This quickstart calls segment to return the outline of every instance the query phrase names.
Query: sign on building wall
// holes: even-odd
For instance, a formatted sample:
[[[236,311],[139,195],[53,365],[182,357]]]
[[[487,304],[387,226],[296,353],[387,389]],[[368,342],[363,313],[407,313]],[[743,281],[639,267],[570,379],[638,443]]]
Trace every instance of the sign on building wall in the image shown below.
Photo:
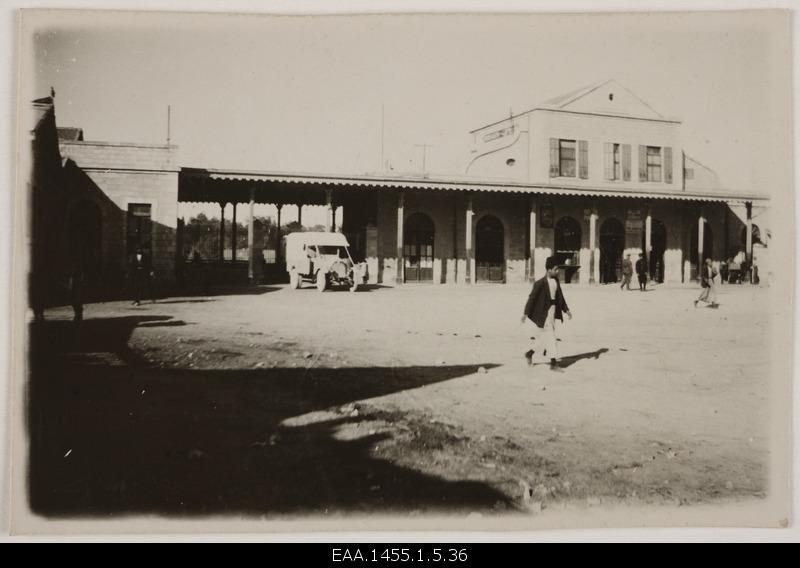
[[[629,209],[627,212],[625,227],[626,232],[630,232],[630,233],[643,231],[644,223],[642,216],[641,210],[633,210]]]
[[[553,205],[549,204],[545,204],[540,206],[540,226],[543,228],[553,228],[554,222],[554,210]]]

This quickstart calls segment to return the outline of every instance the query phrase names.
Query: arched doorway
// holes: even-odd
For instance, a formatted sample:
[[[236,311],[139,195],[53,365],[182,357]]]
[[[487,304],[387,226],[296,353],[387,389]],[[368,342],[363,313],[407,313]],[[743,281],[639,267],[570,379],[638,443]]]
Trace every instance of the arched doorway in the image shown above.
[[[650,279],[659,283],[663,283],[664,279],[664,255],[666,250],[667,234],[666,226],[659,219],[652,219],[651,224],[651,237],[650,241],[651,247],[648,266]],[[645,250],[644,240],[642,250]]]
[[[433,221],[427,215],[420,213],[414,213],[405,221],[403,241],[404,267],[404,282],[433,282],[434,237],[435,233]]]
[[[620,221],[614,218],[609,218],[602,223],[600,229],[600,283],[616,282],[621,278],[622,259],[625,242],[625,234],[624,227]]]
[[[698,229],[696,222],[691,232],[689,257],[693,273],[693,277],[696,277],[698,265]],[[713,258],[713,234],[709,222],[704,222],[703,243],[703,259],[709,258]]]
[[[476,242],[475,246],[476,262],[476,281],[501,283],[505,281],[504,228],[501,221],[496,217],[487,214],[479,220],[476,227]]]
[[[560,218],[555,225],[555,230],[554,241],[555,249],[554,256],[556,257],[558,264],[564,266],[564,279],[565,283],[570,283],[574,275],[580,267],[579,262],[582,232],[579,222],[571,217],[566,216]]]

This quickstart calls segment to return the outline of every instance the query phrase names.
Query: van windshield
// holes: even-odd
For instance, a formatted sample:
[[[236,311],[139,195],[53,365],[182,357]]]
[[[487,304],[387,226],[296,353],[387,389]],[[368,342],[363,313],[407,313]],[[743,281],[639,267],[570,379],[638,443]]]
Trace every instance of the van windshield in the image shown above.
[[[348,255],[345,246],[325,245],[320,245],[316,248],[318,248],[319,254],[324,255],[336,255],[340,258],[344,259],[348,258]]]

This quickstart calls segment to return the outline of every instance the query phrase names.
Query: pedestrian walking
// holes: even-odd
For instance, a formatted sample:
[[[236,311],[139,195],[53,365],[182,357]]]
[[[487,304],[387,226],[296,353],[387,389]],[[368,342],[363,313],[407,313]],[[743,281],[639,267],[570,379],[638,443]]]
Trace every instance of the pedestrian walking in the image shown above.
[[[555,371],[560,371],[556,343],[555,322],[557,318],[563,322],[564,312],[571,319],[572,315],[565,301],[558,277],[558,264],[555,257],[549,257],[546,261],[546,275],[535,282],[524,309],[524,313],[521,320],[523,324],[528,318],[537,326],[537,330],[534,341],[539,340],[542,344],[540,348],[542,356],[550,358],[550,368]],[[524,354],[528,364],[532,366],[536,343],[533,347]]]
[[[635,267],[640,291],[646,291],[647,275],[648,270],[648,266],[647,261],[643,253],[640,253]]]
[[[622,273],[623,281],[619,289],[625,289],[630,290],[630,284],[633,272],[633,267],[632,263],[630,259],[630,254],[627,254],[625,258],[622,263]]]
[[[702,290],[700,296],[694,301],[694,305],[696,308],[700,301],[707,303],[712,307],[716,307],[718,305],[716,302],[717,297],[716,290],[716,278],[718,274],[716,270],[713,266],[710,258],[707,258],[701,270],[701,282]]]

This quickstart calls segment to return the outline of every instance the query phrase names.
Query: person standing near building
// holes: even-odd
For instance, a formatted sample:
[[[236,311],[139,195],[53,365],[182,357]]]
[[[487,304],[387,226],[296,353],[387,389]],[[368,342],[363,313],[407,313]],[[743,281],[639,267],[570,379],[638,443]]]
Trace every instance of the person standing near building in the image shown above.
[[[71,273],[68,282],[68,287],[70,302],[74,315],[73,320],[79,322],[83,320],[83,315],[84,293],[86,281],[85,272],[79,267],[75,267]]]
[[[711,259],[706,259],[701,271],[701,282],[702,290],[700,295],[694,302],[694,306],[697,307],[699,301],[707,303],[712,307],[716,307],[718,305],[716,302],[716,278],[718,273],[713,267]]]
[[[133,292],[133,300],[132,304],[137,306],[141,304],[141,299],[146,290],[148,295],[153,303],[155,303],[154,291],[152,281],[153,275],[150,264],[149,258],[142,249],[138,249],[132,258],[130,269],[130,273]]]
[[[563,320],[564,312],[571,320],[572,316],[566,303],[557,277],[558,269],[558,264],[555,257],[549,257],[546,261],[546,275],[535,282],[524,309],[524,313],[521,319],[523,324],[528,318],[537,326],[538,330],[535,337],[543,341],[542,350],[542,356],[549,356],[551,370],[560,370],[557,360],[557,354],[555,328],[555,319]],[[533,364],[534,349],[530,349],[524,354],[529,365]]]
[[[640,291],[646,291],[647,276],[648,268],[647,261],[643,253],[640,253],[635,267],[636,269],[639,286]]]
[[[621,290],[624,289],[630,290],[630,284],[633,272],[633,267],[632,263],[630,259],[630,254],[627,254],[625,258],[622,263],[622,273],[623,281],[620,287]]]

